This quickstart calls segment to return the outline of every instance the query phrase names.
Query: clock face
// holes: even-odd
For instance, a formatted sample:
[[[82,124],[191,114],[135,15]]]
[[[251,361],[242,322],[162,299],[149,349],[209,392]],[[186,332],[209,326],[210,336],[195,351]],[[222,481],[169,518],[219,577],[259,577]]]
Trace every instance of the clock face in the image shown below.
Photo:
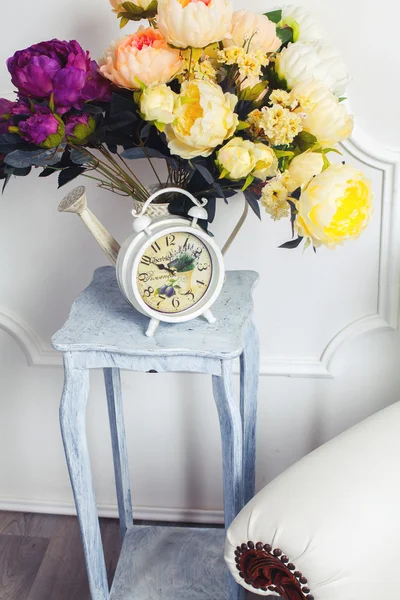
[[[183,231],[162,235],[150,244],[144,251],[141,256],[136,275],[137,288],[142,299],[149,308],[162,313],[176,314],[191,308],[203,298],[210,286],[213,269],[212,260],[209,252],[203,241],[196,235]]]

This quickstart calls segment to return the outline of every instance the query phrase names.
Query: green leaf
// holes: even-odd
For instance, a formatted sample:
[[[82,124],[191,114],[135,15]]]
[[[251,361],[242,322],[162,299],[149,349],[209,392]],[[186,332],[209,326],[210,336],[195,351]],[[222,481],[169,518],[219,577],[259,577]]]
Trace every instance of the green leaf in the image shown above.
[[[124,28],[129,22],[131,20],[126,17],[121,17],[120,20],[120,29]]]
[[[279,248],[292,249],[297,248],[303,240],[303,239],[304,238],[299,236],[298,238],[291,240],[279,246]]]
[[[303,152],[309,149],[314,147],[318,142],[317,138],[313,135],[305,131],[301,131],[303,132],[299,133],[295,140],[301,151]]]
[[[334,148],[325,148],[321,150],[323,154],[328,154],[326,153],[332,152],[336,153],[340,155],[342,155],[342,154],[338,149]]]
[[[239,119],[238,125],[236,129],[236,131],[238,131],[246,129],[250,127],[250,123],[249,123],[245,121],[240,121]]]
[[[54,92],[52,92],[49,101],[49,107],[52,113],[53,112],[54,114],[55,110],[54,95]]]
[[[293,37],[294,33],[292,28],[288,26],[286,26],[282,28],[277,28],[276,32],[277,36],[281,41],[283,46],[284,45],[293,41]]]
[[[257,84],[251,88],[247,87],[240,91],[238,95],[239,100],[250,101],[256,101],[258,98],[264,91],[268,86],[268,81],[264,81]]]
[[[276,24],[282,19],[282,10],[280,9],[278,10],[274,10],[263,14],[269,19],[269,20]]]
[[[85,171],[85,167],[77,166],[72,166],[74,167],[69,167],[61,171],[59,175],[58,182],[58,189],[73,180]]]
[[[4,162],[12,167],[21,168],[25,168],[31,166],[39,166],[44,167],[53,165],[61,160],[64,150],[64,146],[61,146],[56,149],[40,149],[32,151],[16,150],[10,153],[5,157]]]
[[[348,98],[346,97],[339,97],[338,99],[339,103],[344,101]]]
[[[273,149],[274,152],[277,158],[286,157],[292,157],[296,154],[292,151],[287,151],[275,149]]]
[[[127,1],[122,3],[122,7],[124,8],[126,12],[129,12],[134,14],[143,12],[143,9],[137,5],[136,5],[132,2]]]
[[[153,0],[149,6],[145,10],[131,2],[125,2],[121,5],[124,11],[118,13],[118,18],[129,20],[137,21],[143,19],[147,19],[156,17],[157,11],[157,7],[158,5],[157,0]]]
[[[278,28],[290,27],[293,31],[293,40],[291,41],[295,42],[299,39],[300,33],[300,27],[297,21],[291,17],[287,17],[287,18],[281,20],[278,24]]]
[[[252,184],[254,180],[254,176],[250,175],[248,175],[244,184],[242,188],[242,191],[244,191]]]
[[[323,154],[323,166],[322,171],[324,171],[329,168],[331,164],[326,155],[327,154]]]
[[[249,188],[244,191],[244,195],[249,205],[258,218],[261,220],[261,216],[259,198],[259,194],[254,192],[252,188]]]

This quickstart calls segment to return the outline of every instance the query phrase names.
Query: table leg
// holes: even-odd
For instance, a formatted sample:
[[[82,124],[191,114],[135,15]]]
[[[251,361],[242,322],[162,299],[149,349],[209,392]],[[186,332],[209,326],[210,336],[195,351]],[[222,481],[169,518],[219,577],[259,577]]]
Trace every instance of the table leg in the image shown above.
[[[242,497],[243,493],[242,486],[243,479],[242,464],[243,457],[242,436],[242,427],[239,407],[233,390],[232,373],[232,361],[222,361],[222,371],[221,376],[213,376],[213,391],[219,417],[222,442],[223,464],[224,503],[225,525],[226,530],[242,507]],[[235,582],[232,576],[228,573],[228,600],[242,600],[244,596],[244,589]]]
[[[121,536],[123,540],[128,528],[132,527],[133,521],[129,471],[127,453],[122,398],[121,390],[120,373],[119,369],[115,368],[104,368],[104,375],[108,407],[114,465],[115,478],[120,522]]]
[[[240,406],[243,430],[243,472],[244,476],[243,487],[243,495],[244,505],[248,503],[254,495],[255,491],[255,472],[256,450],[256,429],[258,390],[259,368],[259,343],[257,330],[251,321],[247,327],[244,337],[244,349],[240,359]]]
[[[94,493],[86,435],[86,409],[89,390],[89,374],[87,370],[74,368],[68,356],[64,355],[64,361],[65,379],[60,408],[60,422],[63,441],[80,527],[90,590],[92,600],[109,600],[109,593],[106,569]]]

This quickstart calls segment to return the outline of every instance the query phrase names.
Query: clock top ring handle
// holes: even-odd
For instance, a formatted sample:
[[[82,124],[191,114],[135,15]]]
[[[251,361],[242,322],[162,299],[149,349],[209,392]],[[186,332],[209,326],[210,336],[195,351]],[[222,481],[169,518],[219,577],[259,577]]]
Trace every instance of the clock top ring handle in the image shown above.
[[[148,207],[156,198],[164,194],[171,193],[178,193],[186,196],[192,201],[194,205],[188,212],[188,216],[193,218],[193,223],[196,224],[198,219],[207,220],[208,218],[208,214],[204,207],[205,207],[208,202],[206,198],[198,199],[194,197],[191,193],[181,188],[175,187],[168,187],[155,192],[148,198],[139,212],[132,210],[132,214],[134,218],[133,229],[136,232],[146,231],[151,222],[151,218],[145,214]]]

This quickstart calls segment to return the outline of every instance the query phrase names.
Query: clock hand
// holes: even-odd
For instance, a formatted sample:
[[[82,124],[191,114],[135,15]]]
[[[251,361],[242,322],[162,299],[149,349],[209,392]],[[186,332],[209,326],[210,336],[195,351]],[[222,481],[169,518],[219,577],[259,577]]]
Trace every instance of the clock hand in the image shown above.
[[[160,270],[164,270],[170,272],[173,276],[176,272],[176,270],[174,270],[170,269],[163,264],[154,263],[156,264],[156,265]]]

